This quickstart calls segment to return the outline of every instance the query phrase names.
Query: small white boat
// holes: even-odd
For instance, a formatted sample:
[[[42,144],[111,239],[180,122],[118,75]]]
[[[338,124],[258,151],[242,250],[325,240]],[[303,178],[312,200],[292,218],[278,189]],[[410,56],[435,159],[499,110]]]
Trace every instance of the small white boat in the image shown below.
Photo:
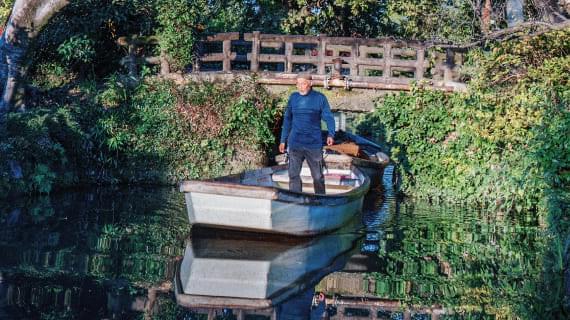
[[[187,242],[185,252],[174,279],[176,301],[180,305],[187,308],[218,308],[261,309],[271,308],[307,289],[312,289],[325,275],[341,269],[358,246],[361,235],[355,233],[329,234],[312,238],[295,238],[269,235],[264,237],[256,238],[250,234],[231,232],[214,232],[210,230],[202,230],[198,233],[194,233]],[[307,310],[310,310],[310,298],[307,302]]]
[[[305,236],[319,234],[337,229],[342,226],[361,210],[364,196],[370,187],[369,178],[357,168],[348,163],[329,163],[324,171],[326,191],[326,195],[314,194],[312,180],[308,168],[302,168],[303,192],[293,192],[288,190],[288,172],[286,166],[277,166],[248,171],[241,174],[227,176],[205,181],[183,181],[179,188],[185,195],[189,221],[193,225],[202,225],[214,227]]]

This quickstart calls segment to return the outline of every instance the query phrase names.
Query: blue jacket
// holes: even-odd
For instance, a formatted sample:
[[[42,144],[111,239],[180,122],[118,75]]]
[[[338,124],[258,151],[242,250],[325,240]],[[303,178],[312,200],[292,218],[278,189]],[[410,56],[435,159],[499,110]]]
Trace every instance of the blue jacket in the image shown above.
[[[321,118],[326,123],[329,137],[334,137],[335,131],[335,121],[328,102],[324,95],[311,89],[308,94],[304,96],[297,92],[293,93],[289,99],[284,116],[280,142],[288,144],[289,149],[295,149],[303,147],[314,149],[321,149],[323,145],[321,134]]]

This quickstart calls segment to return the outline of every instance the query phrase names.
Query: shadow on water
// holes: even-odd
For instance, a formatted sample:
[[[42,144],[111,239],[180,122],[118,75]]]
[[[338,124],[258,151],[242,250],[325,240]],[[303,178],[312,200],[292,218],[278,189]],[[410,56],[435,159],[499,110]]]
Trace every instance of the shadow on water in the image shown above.
[[[448,207],[397,199],[387,183],[385,190],[377,190],[366,197],[363,213],[349,225],[333,233],[313,238],[298,238],[258,235],[208,229],[193,229],[190,238],[183,197],[176,189],[91,190],[0,205],[0,319],[136,319],[342,319],[354,316],[383,319],[464,319],[525,318],[520,313],[540,279],[543,253],[546,242],[544,231],[535,220],[526,216],[510,217],[483,213],[458,207]],[[178,265],[181,270],[172,287]]]

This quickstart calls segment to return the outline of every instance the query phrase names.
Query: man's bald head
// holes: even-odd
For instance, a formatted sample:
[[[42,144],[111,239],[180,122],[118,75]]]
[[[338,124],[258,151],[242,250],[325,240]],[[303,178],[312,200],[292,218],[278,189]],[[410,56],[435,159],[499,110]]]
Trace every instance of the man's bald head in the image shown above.
[[[298,74],[297,78],[296,79],[296,85],[298,90],[301,95],[306,95],[310,92],[312,85],[312,75],[310,74]]]

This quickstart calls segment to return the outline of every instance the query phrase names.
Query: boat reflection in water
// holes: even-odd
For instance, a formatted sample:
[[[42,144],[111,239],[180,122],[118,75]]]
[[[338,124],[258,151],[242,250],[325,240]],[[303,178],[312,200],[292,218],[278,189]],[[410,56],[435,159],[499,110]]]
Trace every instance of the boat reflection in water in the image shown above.
[[[187,243],[185,254],[175,278],[176,301],[179,305],[199,314],[207,314],[208,318],[231,313],[244,316],[257,315],[275,319],[292,318],[310,318],[311,308],[315,284],[327,274],[341,269],[357,248],[361,235],[353,232],[339,232],[309,239],[284,237],[272,235],[255,235],[235,232],[195,229]]]

